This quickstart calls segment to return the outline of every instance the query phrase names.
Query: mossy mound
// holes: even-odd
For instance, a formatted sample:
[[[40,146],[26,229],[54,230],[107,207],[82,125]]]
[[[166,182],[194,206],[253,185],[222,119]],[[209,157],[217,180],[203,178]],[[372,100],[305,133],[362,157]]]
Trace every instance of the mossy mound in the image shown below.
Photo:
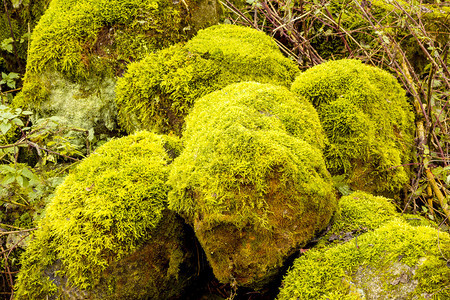
[[[268,121],[260,128],[274,128],[282,130],[293,136],[303,140],[319,149],[323,149],[325,144],[326,138],[319,119],[317,112],[309,101],[303,97],[300,97],[289,91],[286,87],[269,84],[263,84],[255,82],[242,82],[240,83],[232,84],[221,90],[204,96],[194,107],[188,117],[190,124],[186,131],[183,132],[183,136],[187,139],[205,129],[214,126],[220,122],[224,122],[221,127],[232,125],[233,118],[224,118],[224,114],[229,113],[234,108],[246,110],[251,114],[258,118],[262,115],[262,120]],[[196,122],[198,118],[202,122]]]
[[[180,151],[179,143],[176,139],[145,132],[139,132],[134,135],[110,141],[98,149],[75,169],[56,190],[55,196],[46,208],[34,238],[22,258],[22,267],[18,276],[16,298],[21,299],[43,299],[47,296],[98,299],[139,298],[166,299],[179,293],[191,275],[186,268],[189,264],[190,253],[184,252],[184,242],[183,223],[171,212],[167,211],[167,193],[169,188],[166,182],[169,170],[169,164]]]
[[[4,58],[8,72],[24,72],[26,63],[29,38],[28,33],[33,30],[42,15],[43,15],[49,4],[50,0],[23,0],[21,1],[7,1],[0,6],[0,42],[3,44],[5,40],[9,42],[6,50],[0,48],[0,56]],[[11,29],[15,40],[15,45],[13,45]],[[6,4],[7,11],[4,9]]]
[[[125,63],[141,58],[146,54],[186,39],[195,32],[194,28],[187,30],[187,26],[191,25],[192,17],[188,11],[190,6],[195,7],[200,1],[189,1],[175,4],[171,1],[161,0],[104,0],[100,1],[74,0],[67,1],[56,0],[51,2],[50,6],[35,28],[29,52],[27,69],[29,73],[36,74],[48,69],[58,71],[69,77],[82,78],[97,74],[103,74],[104,71],[111,72],[108,68],[118,71]],[[212,20],[206,20],[201,26],[211,25],[217,22],[217,18]]]
[[[170,208],[180,213],[193,228],[217,279],[222,282],[259,289],[269,282],[278,272],[285,259],[327,225],[337,204],[330,176],[326,169],[320,150],[301,139],[289,134],[283,121],[290,114],[283,107],[277,91],[286,92],[287,105],[293,105],[293,111],[304,104],[300,101],[295,102],[289,92],[283,88],[267,84],[249,83],[237,83],[199,99],[186,120],[185,148],[180,156],[174,161],[168,182],[173,188],[169,195]],[[306,121],[303,135],[314,134]]]
[[[418,215],[401,214],[397,211],[393,200],[380,196],[374,196],[365,192],[358,191],[346,196],[340,198],[337,210],[332,220],[330,228],[315,247],[316,248],[330,247],[333,244],[346,242],[358,236],[363,233],[377,229],[388,222],[397,219],[402,220],[413,226],[431,226],[436,224]]]
[[[357,60],[339,60],[325,63],[316,66],[299,75],[292,86],[292,91],[309,99],[316,108],[329,141],[324,153],[328,168],[333,175],[345,174],[351,188],[386,195],[392,195],[400,190],[409,180],[408,169],[405,165],[411,160],[411,146],[413,145],[414,117],[404,91],[392,75],[378,68],[366,65]]]
[[[113,136],[117,135],[116,108],[114,100],[114,89],[117,78],[131,61],[139,60],[149,53],[181,41],[185,41],[199,29],[217,23],[220,11],[217,1],[182,1],[176,2],[165,0],[104,0],[100,1],[76,0],[54,0],[33,31],[28,57],[27,70],[22,91],[14,99],[14,106],[26,107],[35,111],[38,118],[56,115],[65,118],[70,125],[88,130],[98,137],[102,134]]]
[[[366,233],[353,240],[326,250],[310,250],[303,256],[297,259],[283,281],[278,299],[372,299],[432,299],[449,299],[450,269],[447,265],[450,254],[450,236],[446,233],[440,232],[430,227],[419,226],[414,227],[398,219],[388,223],[372,232]]]
[[[254,81],[289,86],[299,71],[293,62],[283,56],[272,39],[263,33],[253,29],[232,25],[217,25],[202,30],[185,45],[178,45],[150,55],[141,61],[129,65],[127,73],[118,81],[116,90],[120,124],[129,132],[139,129],[149,129],[164,133],[172,131],[180,135],[185,118],[196,99],[209,93],[220,89],[232,83],[244,81]]]

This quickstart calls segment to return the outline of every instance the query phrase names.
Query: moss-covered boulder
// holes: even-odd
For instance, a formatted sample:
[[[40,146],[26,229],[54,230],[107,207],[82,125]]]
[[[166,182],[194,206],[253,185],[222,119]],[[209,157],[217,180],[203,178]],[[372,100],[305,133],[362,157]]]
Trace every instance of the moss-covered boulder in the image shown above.
[[[110,141],[98,149],[75,169],[56,190],[56,194],[47,207],[33,239],[22,258],[22,267],[17,280],[17,299],[67,298],[72,299],[167,299],[180,293],[192,274],[189,269],[191,256],[186,250],[186,238],[184,234],[182,220],[167,209],[167,195],[169,188],[166,182],[171,161],[180,151],[179,142],[173,138],[155,135],[147,132],[139,132],[134,135]]]
[[[447,264],[450,256],[450,236],[431,227],[419,226],[414,227],[399,219],[395,219],[373,231],[361,235],[357,238],[343,244],[328,249],[308,250],[306,254],[295,260],[294,264],[284,279],[278,296],[279,300],[288,299],[380,299],[450,299],[450,269]]]
[[[149,53],[181,41],[185,41],[199,29],[217,23],[220,11],[217,1],[205,1],[201,0],[185,1],[151,0],[104,0],[100,1],[76,0],[54,0],[34,30],[28,56],[27,70],[22,91],[14,100],[14,105],[31,108],[36,112],[38,117],[57,115],[66,119],[69,124],[88,130],[97,135],[104,134],[114,135],[117,129],[114,88],[117,78],[131,61],[139,60]]]
[[[380,196],[374,196],[368,193],[361,191],[357,191],[339,199],[338,207],[332,219],[330,226],[325,235],[320,238],[318,244],[313,247],[318,248],[329,247],[335,244],[346,242],[354,238],[363,233],[377,229],[386,223],[396,219],[402,220],[413,226],[431,226],[436,224],[418,215],[402,214],[397,211],[394,204],[394,200]]]
[[[234,84],[199,99],[186,120],[185,148],[180,156],[174,161],[168,182],[173,188],[169,194],[170,207],[181,214],[193,228],[217,279],[222,282],[259,289],[273,279],[286,258],[307,242],[319,231],[326,227],[336,206],[336,200],[330,176],[326,168],[319,148],[311,143],[315,140],[308,135],[314,135],[313,128],[319,127],[319,121],[314,111],[307,108],[310,104],[300,97],[296,102],[294,96],[285,87],[249,82]],[[295,134],[309,140],[311,144],[295,136]],[[285,105],[292,106],[292,112],[286,109]],[[286,102],[279,96],[284,93]],[[296,111],[300,116],[295,121]],[[309,113],[310,121],[304,117]],[[311,126],[313,120],[316,124]]]
[[[118,82],[116,90],[120,124],[129,132],[139,129],[149,129],[164,133],[171,132],[180,133],[184,123],[184,117],[188,114],[196,99],[209,93],[220,89],[232,83],[244,81],[254,81],[289,86],[299,71],[294,63],[282,55],[273,39],[263,33],[253,29],[232,25],[216,25],[201,31],[185,45],[178,45],[150,55],[141,61],[129,65],[127,72]]]
[[[292,91],[309,99],[316,108],[329,141],[324,153],[328,168],[333,175],[339,175],[344,174],[349,185],[355,190],[361,190],[386,195],[392,195],[400,190],[409,180],[407,164],[411,161],[411,145],[413,145],[414,117],[404,91],[392,75],[378,68],[363,64],[357,60],[338,60],[325,63],[316,66],[306,71],[298,76],[292,86]]]

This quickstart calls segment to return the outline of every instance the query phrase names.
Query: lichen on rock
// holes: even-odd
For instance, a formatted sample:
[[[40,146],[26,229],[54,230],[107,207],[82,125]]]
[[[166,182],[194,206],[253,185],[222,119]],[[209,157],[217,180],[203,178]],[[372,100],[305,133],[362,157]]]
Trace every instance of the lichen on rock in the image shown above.
[[[80,163],[57,189],[54,197],[46,208],[43,219],[39,222],[37,231],[22,259],[22,267],[18,277],[16,298],[21,299],[43,299],[47,297],[63,297],[79,299],[92,299],[143,298],[166,299],[179,293],[192,275],[188,272],[190,255],[186,250],[182,221],[167,209],[167,195],[169,188],[166,182],[171,161],[182,149],[176,138],[155,135],[148,132],[139,132],[133,135],[110,141],[99,148],[91,155]]]
[[[363,64],[357,60],[338,60],[325,63],[316,66],[300,74],[292,85],[292,91],[309,99],[317,110],[329,142],[324,152],[328,168],[333,175],[345,174],[347,182],[355,190],[361,190],[373,193],[391,196],[399,192],[408,181],[408,164],[411,158],[411,147],[413,143],[414,117],[404,91],[392,75],[378,68]]]
[[[170,208],[181,214],[193,228],[217,279],[222,282],[260,289],[276,275],[286,258],[307,242],[319,231],[326,227],[336,206],[336,200],[329,173],[325,167],[318,142],[309,136],[314,135],[312,121],[320,128],[318,119],[314,111],[305,110],[310,104],[300,101],[284,87],[250,82],[234,84],[199,99],[186,120],[185,148],[180,156],[174,161],[168,182],[173,188],[169,195]],[[312,145],[294,135],[308,138]],[[295,121],[295,114],[300,111],[302,115]],[[292,106],[292,113],[286,110],[286,106]],[[279,96],[284,92],[286,102]],[[310,120],[304,118],[309,112]]]
[[[450,295],[448,287],[450,283],[450,268],[448,268],[448,260],[450,256],[450,236],[431,227],[419,226],[414,227],[399,219],[395,219],[371,232],[366,233],[346,243],[327,249],[312,249],[295,261],[293,266],[283,280],[278,299],[356,299],[432,299],[448,299]]]
[[[254,81],[289,86],[298,72],[298,69],[293,62],[283,56],[273,39],[263,33],[253,29],[232,25],[215,25],[201,31],[184,45],[177,45],[150,55],[138,62],[129,65],[127,72],[118,80],[116,91],[117,96],[116,100],[119,111],[119,120],[122,126],[129,132],[139,129],[155,130],[162,133],[173,132],[180,135],[185,118],[197,99],[209,93],[220,89],[232,83],[244,81]]]

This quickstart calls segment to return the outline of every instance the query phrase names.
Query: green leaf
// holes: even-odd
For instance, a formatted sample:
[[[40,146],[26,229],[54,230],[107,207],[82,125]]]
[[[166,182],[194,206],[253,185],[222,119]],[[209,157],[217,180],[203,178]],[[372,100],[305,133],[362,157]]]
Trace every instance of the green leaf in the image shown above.
[[[38,177],[32,172],[27,168],[24,168],[22,171],[22,175],[26,177],[32,181],[38,181]]]
[[[19,185],[19,186],[24,187],[24,178],[20,175],[19,175],[15,177],[16,180]]]
[[[13,8],[17,9],[22,4],[22,0],[11,0],[11,2],[13,6]]]
[[[7,86],[11,88],[12,89],[13,89],[17,86],[15,86],[15,81],[11,80],[8,80],[7,82]]]
[[[4,178],[2,182],[3,185],[8,185],[14,182],[15,180],[15,175],[10,173],[8,174],[4,177]]]
[[[19,74],[20,73],[10,72],[7,77],[9,78],[7,79],[18,79],[20,77]]]
[[[12,126],[10,123],[1,123],[0,126],[0,130],[4,135],[9,131]]]
[[[24,127],[24,124],[21,119],[17,118],[16,118],[12,120],[15,124],[22,127],[23,125]]]
[[[14,167],[7,165],[0,165],[0,172],[5,173],[11,173],[15,174],[16,173],[16,169]]]

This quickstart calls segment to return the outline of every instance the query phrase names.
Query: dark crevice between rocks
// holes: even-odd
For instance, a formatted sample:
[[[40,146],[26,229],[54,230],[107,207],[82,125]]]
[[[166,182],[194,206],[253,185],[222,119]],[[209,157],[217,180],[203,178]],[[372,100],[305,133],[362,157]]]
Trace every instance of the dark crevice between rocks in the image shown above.
[[[186,236],[190,237],[193,251],[197,257],[197,278],[190,286],[186,288],[182,294],[172,300],[221,300],[229,299],[238,300],[271,300],[276,298],[282,285],[282,281],[289,269],[293,264],[295,260],[308,250],[312,248],[330,231],[332,223],[327,228],[319,233],[307,244],[288,257],[285,261],[278,274],[270,283],[261,290],[257,291],[250,288],[240,287],[234,291],[230,284],[222,284],[216,279],[210,266],[207,260],[206,255],[196,237],[193,229],[189,225],[185,225]],[[234,293],[234,298],[229,297]]]

